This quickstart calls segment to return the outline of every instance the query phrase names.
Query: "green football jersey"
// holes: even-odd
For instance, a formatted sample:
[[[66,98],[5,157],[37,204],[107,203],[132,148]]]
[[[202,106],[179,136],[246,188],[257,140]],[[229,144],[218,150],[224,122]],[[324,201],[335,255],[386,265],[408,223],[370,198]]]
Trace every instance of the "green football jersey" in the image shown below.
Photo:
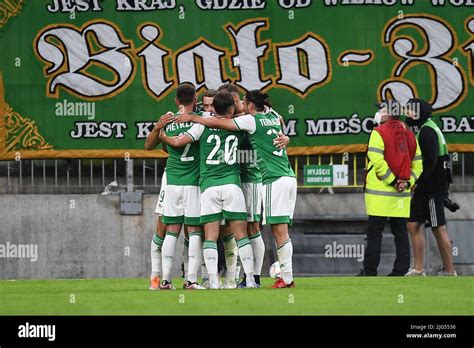
[[[263,181],[263,184],[268,184],[284,176],[295,177],[295,174],[291,166],[285,149],[280,150],[273,144],[273,140],[277,137],[279,132],[282,130],[279,117],[275,114],[271,112],[265,114],[247,115],[234,118],[233,120],[239,129],[249,133],[252,146],[257,150],[257,163],[260,169]]]
[[[257,152],[253,148],[251,143],[250,136],[247,132],[243,132],[242,139],[242,144],[239,159],[240,157],[240,174],[242,183],[262,183],[262,177],[257,161]]]
[[[168,146],[168,151],[169,155],[166,166],[167,174],[167,184],[172,185],[177,185],[181,186],[186,185],[191,185],[195,186],[199,185],[199,177],[200,173],[199,162],[200,160],[199,145],[195,143],[191,143],[183,147],[176,148],[174,147]],[[194,124],[193,122],[183,123],[175,123],[173,122],[165,126],[164,130],[166,135],[172,137],[181,135],[190,129]]]
[[[208,128],[196,123],[187,133],[195,142],[199,141],[200,157],[200,184],[201,192],[204,192],[208,187],[219,186],[229,184],[235,184],[240,186],[241,182],[240,177],[240,171],[238,157],[238,151],[242,137],[242,132],[235,132],[224,130]]]

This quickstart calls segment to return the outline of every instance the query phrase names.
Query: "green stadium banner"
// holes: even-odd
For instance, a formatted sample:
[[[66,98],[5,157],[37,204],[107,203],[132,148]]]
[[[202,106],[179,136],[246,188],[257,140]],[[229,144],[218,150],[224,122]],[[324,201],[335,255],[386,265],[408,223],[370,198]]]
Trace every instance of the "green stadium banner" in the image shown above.
[[[275,109],[285,117],[285,132],[292,137],[289,155],[364,152],[375,111],[374,103],[392,97],[403,103],[414,96],[428,100],[435,108],[434,117],[445,133],[451,151],[474,152],[474,0],[0,0],[0,160],[48,158],[146,158],[167,156],[162,150],[144,151],[145,138],[161,114],[175,110],[174,91],[179,82],[193,81],[201,92],[228,82],[236,83],[243,92],[254,89],[264,90],[270,94]]]

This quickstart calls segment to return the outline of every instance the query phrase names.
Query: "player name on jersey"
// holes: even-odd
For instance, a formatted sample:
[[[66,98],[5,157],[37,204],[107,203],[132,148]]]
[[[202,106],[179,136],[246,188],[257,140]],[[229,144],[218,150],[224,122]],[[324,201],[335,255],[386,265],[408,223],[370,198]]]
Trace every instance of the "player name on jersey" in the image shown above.
[[[262,126],[279,126],[280,124],[280,120],[278,118],[275,118],[271,119],[259,119],[260,122]]]
[[[186,130],[190,128],[194,123],[190,122],[184,123],[173,123],[175,122],[168,124],[166,127],[166,132],[179,130],[182,129]]]

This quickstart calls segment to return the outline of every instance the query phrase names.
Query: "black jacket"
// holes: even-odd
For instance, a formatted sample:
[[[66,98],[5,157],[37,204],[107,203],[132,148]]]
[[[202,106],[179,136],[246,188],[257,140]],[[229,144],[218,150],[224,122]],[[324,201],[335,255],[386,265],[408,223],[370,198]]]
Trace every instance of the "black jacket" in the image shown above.
[[[439,144],[436,132],[431,127],[422,127],[420,131],[418,139],[423,159],[423,171],[418,180],[416,190],[417,193],[432,194],[437,193],[446,194],[448,191],[451,179],[445,162],[449,162],[449,156],[439,156]]]

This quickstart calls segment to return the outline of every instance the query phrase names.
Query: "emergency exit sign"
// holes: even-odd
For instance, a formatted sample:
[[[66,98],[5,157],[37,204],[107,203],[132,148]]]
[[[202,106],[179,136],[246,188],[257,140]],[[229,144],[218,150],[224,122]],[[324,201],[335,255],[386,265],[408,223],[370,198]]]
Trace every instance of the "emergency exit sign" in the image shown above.
[[[348,186],[348,165],[305,165],[304,168],[304,186]]]

